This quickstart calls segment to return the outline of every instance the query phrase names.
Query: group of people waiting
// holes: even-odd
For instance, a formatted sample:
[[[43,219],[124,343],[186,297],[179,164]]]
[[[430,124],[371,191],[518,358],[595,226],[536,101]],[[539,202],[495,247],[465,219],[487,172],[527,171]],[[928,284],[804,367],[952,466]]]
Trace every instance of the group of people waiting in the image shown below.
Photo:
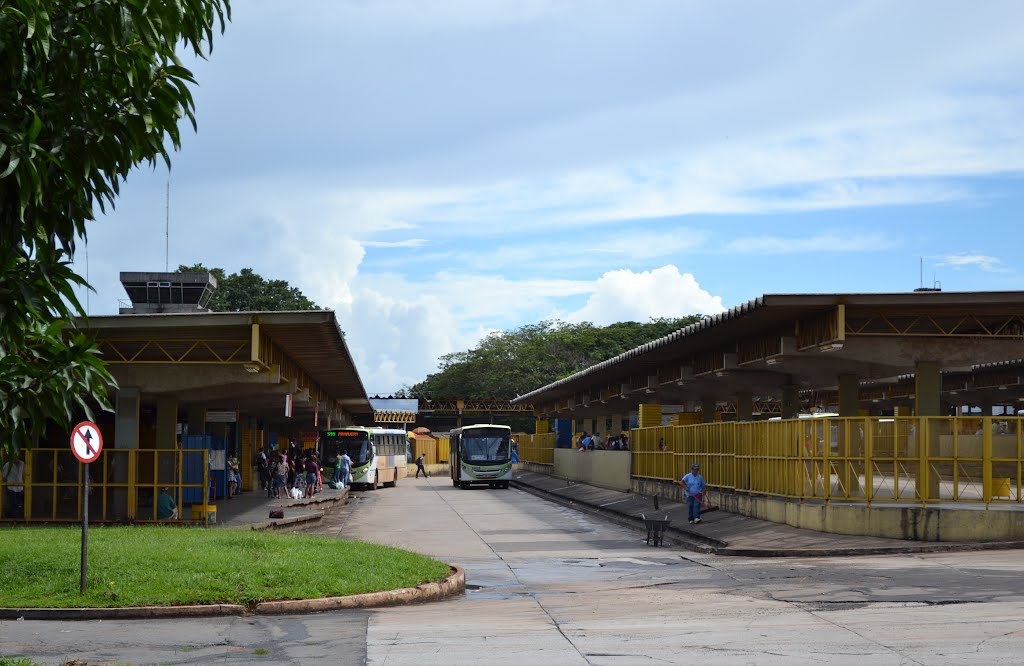
[[[584,430],[577,440],[577,448],[579,451],[598,450],[629,450],[628,441],[628,434],[614,435],[606,442],[603,441],[599,432],[595,431],[592,435]]]
[[[256,461],[261,487],[270,499],[294,499],[311,498],[323,489],[322,471],[316,451],[312,449],[300,450],[293,440],[287,450],[279,452],[260,451]],[[335,470],[335,483],[339,472]]]

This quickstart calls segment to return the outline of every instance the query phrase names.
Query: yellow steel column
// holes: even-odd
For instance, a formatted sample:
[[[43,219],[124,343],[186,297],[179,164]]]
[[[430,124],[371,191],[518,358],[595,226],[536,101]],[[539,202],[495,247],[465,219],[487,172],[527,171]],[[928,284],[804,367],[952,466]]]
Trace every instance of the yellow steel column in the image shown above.
[[[936,362],[926,361],[917,361],[915,368],[915,416],[941,416],[940,395],[941,387],[940,364]]]
[[[736,393],[737,407],[737,421],[753,421],[753,396],[750,391]]]
[[[919,417],[933,417],[941,415],[940,394],[941,388],[940,363],[928,361],[917,361],[915,368],[915,415],[918,419],[912,443],[918,447],[919,465],[916,481],[919,495],[923,501],[939,497],[939,477],[930,474],[930,456],[932,452],[932,443],[928,433],[925,429],[926,423]]]
[[[842,477],[848,496],[853,497],[859,489],[859,476],[854,466],[853,456],[859,455],[862,445],[863,439],[859,431],[861,423],[850,419],[844,419],[838,432],[839,440],[837,449],[842,460],[841,464],[843,469]],[[853,417],[858,416],[860,410],[859,397],[859,378],[856,374],[844,373],[838,375],[839,399],[839,413],[841,417]]]
[[[874,444],[874,430],[870,418],[864,418],[864,475],[865,479],[864,484],[864,493],[866,505],[870,506],[873,496]]]
[[[798,387],[788,383],[782,387],[781,416],[782,419],[789,419],[796,418],[798,411],[799,404]]]
[[[651,403],[647,404],[642,404],[638,406],[638,428],[657,427],[661,425],[662,407],[660,403]]]
[[[178,403],[176,398],[168,396],[157,396],[156,427],[156,449],[171,450],[176,449],[177,437],[177,425]]]
[[[838,376],[839,398],[839,412],[840,416],[852,417],[858,415],[860,407],[859,402],[859,379],[857,375],[853,374],[843,373]]]
[[[917,492],[920,500],[925,503],[932,499],[937,499],[939,495],[938,478],[933,481],[930,472],[930,460],[927,429],[929,425],[929,420],[919,416],[915,418],[916,424],[911,426],[912,437],[916,437],[916,444],[918,448],[918,469],[916,481]]]
[[[717,405],[716,399],[709,397],[702,397],[701,401],[702,413],[702,419],[703,423],[715,423],[715,412]]]
[[[987,506],[992,500],[992,445],[993,443],[992,420],[991,416],[987,416],[982,419],[982,460],[983,500]]]

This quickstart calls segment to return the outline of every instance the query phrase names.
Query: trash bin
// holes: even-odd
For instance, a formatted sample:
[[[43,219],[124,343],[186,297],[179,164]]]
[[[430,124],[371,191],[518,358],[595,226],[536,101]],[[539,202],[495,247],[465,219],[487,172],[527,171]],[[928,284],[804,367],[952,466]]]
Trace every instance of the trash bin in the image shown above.
[[[664,533],[670,521],[667,515],[662,518],[649,518],[642,514],[647,531],[647,537],[646,541],[647,545],[662,546],[663,542]]]

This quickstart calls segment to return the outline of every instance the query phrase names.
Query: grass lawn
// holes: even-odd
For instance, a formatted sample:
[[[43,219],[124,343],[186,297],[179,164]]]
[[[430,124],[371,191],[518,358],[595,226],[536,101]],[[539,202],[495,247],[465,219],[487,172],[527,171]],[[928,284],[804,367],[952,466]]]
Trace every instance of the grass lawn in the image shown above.
[[[87,591],[80,594],[81,527],[17,527],[0,530],[0,607],[27,608],[125,607],[129,606],[228,603],[245,605],[263,601],[339,596],[401,588],[443,579],[450,569],[447,564],[408,551],[366,543],[298,534],[216,529],[192,529],[163,526],[89,526],[88,538]]]

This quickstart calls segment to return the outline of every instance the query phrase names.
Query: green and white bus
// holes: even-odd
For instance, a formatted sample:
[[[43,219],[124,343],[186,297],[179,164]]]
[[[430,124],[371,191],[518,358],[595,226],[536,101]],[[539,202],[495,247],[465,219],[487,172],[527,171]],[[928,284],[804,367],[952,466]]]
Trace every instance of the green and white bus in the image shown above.
[[[394,487],[398,480],[407,476],[407,462],[409,446],[407,432],[402,429],[386,429],[378,427],[347,426],[320,432],[321,449],[325,457],[324,464],[333,467],[334,458],[344,450],[352,460],[351,476],[353,486],[376,489],[381,485]]]
[[[473,424],[454,429],[450,433],[450,448],[449,465],[451,479],[454,487],[467,488],[474,484],[486,484],[492,488],[497,487],[508,488],[512,475],[512,457],[511,428],[505,425],[483,424]]]

